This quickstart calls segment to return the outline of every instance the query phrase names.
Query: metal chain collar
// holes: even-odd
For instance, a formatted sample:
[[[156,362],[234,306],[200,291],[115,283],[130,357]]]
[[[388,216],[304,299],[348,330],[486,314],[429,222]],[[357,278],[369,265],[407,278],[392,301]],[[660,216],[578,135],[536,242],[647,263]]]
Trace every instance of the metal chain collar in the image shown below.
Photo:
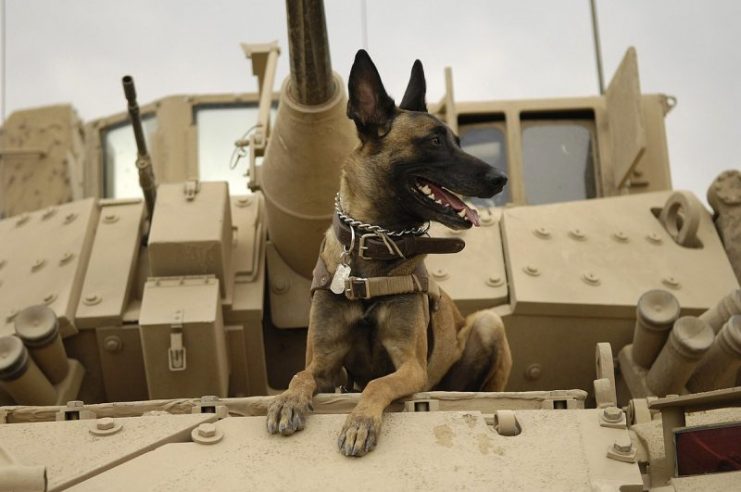
[[[429,229],[431,223],[427,222],[421,226],[402,230],[400,231],[391,231],[376,225],[367,224],[352,218],[343,211],[340,202],[340,195],[338,191],[335,197],[335,211],[341,220],[353,229],[357,228],[360,232],[373,233],[380,236],[385,235],[393,237],[401,237],[407,235],[413,235],[417,236],[425,234]]]

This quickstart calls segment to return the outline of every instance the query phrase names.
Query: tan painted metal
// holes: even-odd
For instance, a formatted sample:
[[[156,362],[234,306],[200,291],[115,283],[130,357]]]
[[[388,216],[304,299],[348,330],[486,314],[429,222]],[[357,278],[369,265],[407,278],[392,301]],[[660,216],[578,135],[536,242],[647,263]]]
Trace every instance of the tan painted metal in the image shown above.
[[[280,50],[276,43],[242,45],[260,86],[260,94],[173,95],[141,106],[141,115],[158,119],[148,140],[159,187],[150,230],[141,199],[115,199],[105,187],[106,136],[128,121],[124,112],[83,124],[69,105],[21,111],[10,115],[0,134],[0,338],[0,375],[10,366],[15,377],[0,381],[0,404],[18,404],[0,408],[0,488],[11,482],[37,489],[45,465],[50,489],[197,488],[244,489],[245,482],[274,487],[281,457],[292,456],[291,474],[280,475],[281,486],[327,489],[351,473],[353,483],[403,488],[543,489],[635,491],[666,486],[679,490],[729,484],[738,474],[675,478],[665,464],[666,452],[655,397],[739,385],[738,316],[741,312],[739,249],[739,172],[730,170],[718,177],[707,192],[715,217],[690,193],[672,190],[664,120],[676,101],[667,95],[641,94],[636,51],[629,49],[604,96],[530,100],[465,102],[455,97],[451,68],[444,71],[445,95],[431,110],[464,136],[471,129],[494,128],[502,134],[510,203],[499,209],[480,207],[481,227],[458,233],[433,224],[431,236],[457,235],[467,242],[461,254],[427,258],[429,273],[451,296],[464,314],[493,306],[505,323],[515,362],[506,394],[424,392],[392,404],[381,447],[363,460],[349,463],[330,447],[335,420],[358,404],[358,394],[318,394],[308,428],[290,441],[265,434],[263,416],[271,397],[302,364],[310,300],[309,281],[321,237],[330,220],[342,162],[357,141],[352,123],[345,117],[345,81],[332,72],[322,38],[300,41],[305,33],[294,33],[300,49],[292,59],[296,67],[278,92],[272,89]],[[552,124],[577,126],[588,131],[596,199],[532,206],[537,197],[527,195],[524,135],[530,129]],[[200,182],[198,111],[206,107],[256,107],[257,129],[235,145],[250,152],[248,196],[231,195],[225,182]],[[59,321],[59,335],[45,347],[24,346],[15,335],[22,309],[47,305]],[[697,417],[662,410],[666,427],[715,418],[714,414]],[[305,63],[315,41],[321,55],[316,74]],[[321,13],[320,3],[308,2],[315,14],[296,16],[296,26]],[[741,422],[741,414],[729,412],[723,418]],[[277,103],[279,115],[271,126],[270,113]],[[323,31],[314,22],[307,33]]]

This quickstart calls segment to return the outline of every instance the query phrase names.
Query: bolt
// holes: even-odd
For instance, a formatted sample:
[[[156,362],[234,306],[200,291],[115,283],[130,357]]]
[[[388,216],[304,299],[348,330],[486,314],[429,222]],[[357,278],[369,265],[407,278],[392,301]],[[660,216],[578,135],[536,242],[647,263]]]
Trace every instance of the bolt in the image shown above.
[[[236,205],[241,208],[245,207],[250,206],[252,201],[250,197],[241,197],[237,199]]]
[[[15,224],[17,228],[27,223],[30,218],[31,217],[27,214],[23,214],[17,219]]]
[[[628,438],[622,438],[622,439],[614,441],[613,445],[613,449],[616,453],[623,454],[630,454],[633,450],[633,446],[632,441]]]
[[[503,281],[503,279],[498,275],[491,275],[486,281],[487,286],[496,287],[502,285]]]
[[[542,374],[542,368],[540,364],[535,363],[527,367],[525,374],[526,379],[531,380],[536,380],[540,378]]]
[[[534,265],[530,264],[523,268],[523,271],[527,274],[531,276],[539,276],[540,274],[540,270]]]
[[[118,336],[112,336],[105,337],[103,345],[106,351],[113,353],[120,351],[122,348],[123,344],[121,340]]]
[[[608,407],[603,410],[603,417],[605,421],[612,422],[619,422],[622,418],[623,414],[622,410],[616,407]]]
[[[86,305],[91,306],[97,304],[101,302],[101,297],[95,294],[89,294],[84,297],[83,302]]]
[[[118,215],[117,215],[113,213],[110,213],[103,216],[103,222],[108,224],[115,223],[119,219]]]
[[[575,228],[570,230],[568,234],[573,239],[581,241],[586,239],[586,234],[578,228]]]
[[[33,263],[31,268],[32,272],[36,272],[37,271],[43,267],[45,263],[45,259],[41,258],[37,258]]]
[[[589,285],[596,286],[600,284],[600,280],[598,276],[591,272],[587,272],[582,275],[582,280]]]
[[[108,417],[105,417],[97,419],[96,424],[96,428],[99,430],[109,430],[115,427],[115,423],[113,419],[113,418]]]
[[[290,286],[290,282],[284,277],[280,276],[275,278],[271,285],[273,292],[277,294],[282,294],[289,290]]]
[[[199,437],[210,438],[216,436],[216,425],[213,423],[203,423],[198,426],[197,430]]]
[[[70,252],[65,252],[61,258],[59,262],[60,265],[63,265],[69,262],[74,256],[74,254]]]
[[[627,242],[629,239],[627,235],[622,231],[617,231],[613,236],[616,241],[621,242]]]
[[[535,229],[534,229],[533,233],[538,237],[543,239],[547,239],[551,237],[551,234],[549,230],[545,227],[539,227]]]
[[[662,283],[668,287],[675,289],[676,289],[680,288],[680,284],[677,279],[672,276],[669,276],[662,279]]]
[[[646,236],[647,240],[653,244],[654,244],[658,245],[662,243],[662,239],[660,235],[654,232]]]
[[[444,279],[448,278],[449,275],[445,269],[441,268],[436,268],[432,273],[433,277],[440,279]]]

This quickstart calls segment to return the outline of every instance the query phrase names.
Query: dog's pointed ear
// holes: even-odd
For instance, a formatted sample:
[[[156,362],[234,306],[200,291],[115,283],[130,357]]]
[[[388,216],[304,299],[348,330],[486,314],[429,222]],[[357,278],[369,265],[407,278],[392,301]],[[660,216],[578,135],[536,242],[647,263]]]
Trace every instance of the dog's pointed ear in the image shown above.
[[[426,90],[426,82],[423,67],[421,61],[416,59],[412,68],[409,82],[399,109],[422,112],[427,112],[427,108],[425,100]]]
[[[348,87],[349,96],[347,107],[347,116],[354,121],[361,136],[376,137],[385,135],[390,129],[392,121],[396,113],[395,101],[387,94],[377,70],[367,52],[361,49],[357,53],[349,76]]]

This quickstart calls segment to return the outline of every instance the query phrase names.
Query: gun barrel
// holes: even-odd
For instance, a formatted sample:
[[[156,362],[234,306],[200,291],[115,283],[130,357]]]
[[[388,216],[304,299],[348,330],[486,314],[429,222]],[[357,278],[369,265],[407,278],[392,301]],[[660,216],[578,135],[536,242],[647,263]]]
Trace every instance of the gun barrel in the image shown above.
[[[290,92],[296,102],[306,105],[319,105],[329,100],[335,93],[335,81],[332,71],[324,7],[322,0],[286,0],[288,25],[289,50],[291,79]]]
[[[127,75],[122,78],[122,82],[125,96],[127,100],[130,119],[133,127],[138,153],[141,156],[147,155],[146,139],[145,141],[137,98],[136,90],[133,77]]]
[[[139,178],[139,182],[144,196],[148,214],[151,222],[153,216],[154,206],[156,199],[156,182],[150,157],[148,153],[145,139],[142,124],[133,77],[127,75],[122,78],[122,82],[126,99],[128,104],[128,110],[136,142],[138,155],[136,162]]]

